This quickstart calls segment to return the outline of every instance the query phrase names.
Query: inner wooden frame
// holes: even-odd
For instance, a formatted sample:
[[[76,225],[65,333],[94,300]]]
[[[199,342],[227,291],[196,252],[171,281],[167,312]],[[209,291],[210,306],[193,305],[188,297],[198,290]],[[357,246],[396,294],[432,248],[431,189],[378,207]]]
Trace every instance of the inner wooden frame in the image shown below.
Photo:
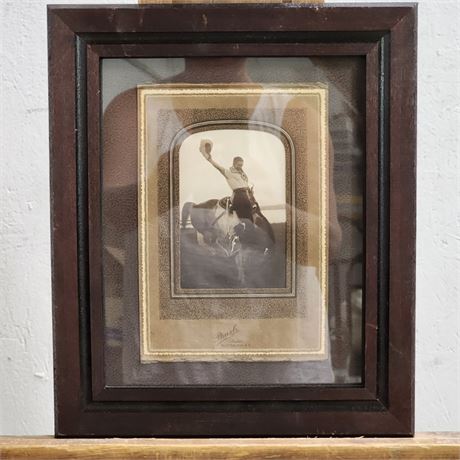
[[[415,193],[415,8],[411,6],[373,7],[265,8],[269,14],[261,16],[258,8],[238,6],[238,20],[230,20],[228,7],[200,6],[192,8],[157,7],[104,9],[51,7],[49,11],[50,43],[50,87],[52,91],[50,110],[53,208],[53,295],[55,329],[56,394],[57,434],[61,436],[93,435],[142,436],[188,436],[231,435],[237,436],[327,434],[412,434],[413,428]],[[357,387],[319,386],[200,388],[135,388],[107,387],[104,378],[102,288],[100,268],[100,115],[100,59],[114,57],[192,56],[311,56],[358,55],[366,58],[366,107],[365,268],[364,369],[363,384]],[[175,34],[190,32],[190,41],[205,31],[208,42],[174,44]],[[272,34],[272,42],[244,43],[244,34],[250,29],[257,42],[257,32]],[[212,43],[211,31],[223,39],[223,43]],[[289,37],[285,32],[298,33],[307,30],[307,35]],[[62,68],[74,70],[62,79]],[[267,420],[266,410],[277,412]],[[281,33],[278,27],[279,22],[286,25]],[[163,401],[176,401],[165,407]],[[161,37],[163,43],[152,43]]]
[[[274,388],[266,387],[246,386],[243,394],[229,386],[214,387],[219,391],[210,393],[209,386],[179,386],[175,388],[165,387],[129,387],[109,386],[105,383],[104,368],[104,344],[105,322],[103,312],[103,286],[101,261],[99,254],[102,249],[100,199],[101,187],[100,156],[100,114],[98,110],[93,118],[88,118],[89,126],[93,128],[88,132],[88,138],[94,137],[94,150],[87,153],[94,163],[89,165],[88,189],[90,190],[89,202],[94,204],[95,212],[89,219],[90,234],[89,243],[94,249],[95,256],[92,260],[90,250],[90,275],[93,280],[91,285],[99,290],[92,290],[91,309],[91,343],[93,396],[94,400],[113,401],[124,399],[146,401],[158,400],[165,401],[174,401],[178,397],[214,401],[221,399],[258,401],[257,394],[274,395]],[[289,399],[296,393],[304,399],[327,401],[331,398],[348,401],[369,397],[369,390],[375,393],[377,384],[377,371],[375,360],[377,353],[377,300],[373,291],[365,288],[363,318],[370,330],[364,334],[363,347],[363,384],[346,385],[340,388],[334,385],[323,385],[321,393],[312,385],[292,385],[278,387],[276,391],[280,400]],[[377,100],[379,92],[378,82],[379,64],[378,55],[379,47],[366,43],[345,45],[339,51],[336,44],[321,46],[318,52],[318,44],[297,46],[294,56],[339,56],[346,55],[366,57],[366,95],[372,90]],[[88,107],[100,106],[101,82],[101,59],[126,57],[126,46],[112,45],[89,45],[87,49]],[[372,264],[366,262],[365,273],[369,277],[377,273],[378,236],[378,221],[365,219],[366,236],[364,250],[366,261],[370,257]],[[240,45],[241,55],[259,57],[272,56],[288,50],[291,45],[278,45],[275,51],[270,44]],[[159,57],[170,56],[175,47],[162,45],[138,45],[131,51],[134,57]],[[373,189],[378,188],[378,156],[369,161],[369,138],[366,142],[366,185],[370,179]],[[234,55],[231,44],[208,45],[204,55]],[[372,195],[366,190],[366,205],[365,214],[374,213],[371,217],[375,219],[378,208],[378,200],[372,201]],[[374,134],[374,156],[378,149],[378,114],[373,112]],[[204,45],[179,45],[187,57],[194,54],[195,49],[202,49]],[[366,111],[366,127],[372,121]]]
[[[116,400],[121,396],[130,398],[130,394],[135,395],[135,400],[150,401],[153,397],[162,400],[175,400],[174,394],[196,395],[200,398],[215,400],[221,398],[255,400],[253,395],[260,391],[273,393],[267,389],[246,388],[244,395],[239,391],[232,396],[233,391],[227,387],[221,388],[217,394],[210,394],[204,386],[202,394],[199,387],[189,388],[183,386],[179,389],[163,388],[133,388],[107,387],[104,382],[103,369],[104,365],[103,355],[104,319],[102,313],[102,293],[101,264],[98,247],[95,257],[89,262],[92,268],[93,286],[98,286],[101,292],[95,292],[90,305],[92,313],[91,318],[92,346],[93,398],[104,400]],[[374,361],[377,354],[377,303],[376,292],[365,289],[365,321],[368,328],[364,337],[364,388],[349,385],[341,389],[325,386],[319,395],[314,387],[305,386],[295,389],[286,387],[278,389],[281,400],[294,392],[305,395],[301,398],[310,399],[329,400],[329,394],[344,400],[359,399],[364,395],[369,395],[368,389],[376,390],[377,372]],[[368,110],[366,117],[366,125],[370,128],[370,122],[374,123],[373,139],[367,129],[366,154],[366,203],[365,216],[366,238],[365,243],[366,265],[365,272],[367,277],[371,279],[377,276],[378,232],[378,224],[376,212],[378,208],[378,158],[376,154],[378,150],[378,114]],[[321,53],[315,52],[317,45],[304,44],[301,49],[297,48],[296,56],[351,55],[366,55],[366,93],[374,92],[373,97],[378,98],[378,77],[379,67],[377,46],[366,44],[355,44],[345,47],[338,53],[336,46],[325,46]],[[89,158],[94,160],[94,164],[89,166],[89,190],[93,192],[91,201],[96,208],[95,214],[89,218],[90,234],[90,242],[96,246],[100,244],[101,231],[99,195],[101,187],[100,179],[99,138],[99,119],[95,117],[88,122],[94,131],[95,150],[89,153]],[[123,57],[124,47],[113,45],[93,45],[88,47],[88,76],[94,78],[94,92],[88,91],[88,108],[100,103],[100,59],[107,57]],[[171,56],[171,50],[164,46],[149,45],[147,49],[139,44],[134,56],[143,57]],[[243,47],[242,56],[272,56],[271,46],[258,44],[251,53]],[[207,45],[211,55],[224,55],[232,49],[232,44]],[[190,55],[197,45],[182,45]],[[371,151],[368,146],[372,144],[374,157],[370,157]],[[88,89],[93,85],[88,80]],[[118,53],[109,52],[118,49]],[[90,232],[94,230],[92,238]]]

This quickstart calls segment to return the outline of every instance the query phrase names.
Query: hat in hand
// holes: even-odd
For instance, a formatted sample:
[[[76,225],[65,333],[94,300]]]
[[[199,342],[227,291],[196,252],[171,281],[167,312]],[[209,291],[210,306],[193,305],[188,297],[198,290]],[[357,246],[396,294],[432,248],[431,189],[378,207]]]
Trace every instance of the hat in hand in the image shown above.
[[[211,158],[211,151],[213,146],[213,142],[211,140],[207,139],[202,139],[200,143],[200,147],[199,149],[203,156],[208,160]]]

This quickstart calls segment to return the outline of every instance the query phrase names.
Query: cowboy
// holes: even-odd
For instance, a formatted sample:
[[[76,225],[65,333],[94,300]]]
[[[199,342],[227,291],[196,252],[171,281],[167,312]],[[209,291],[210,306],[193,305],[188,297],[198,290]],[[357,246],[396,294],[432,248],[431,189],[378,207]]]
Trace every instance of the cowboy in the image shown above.
[[[231,200],[233,209],[241,220],[247,219],[254,224],[253,213],[254,209],[258,209],[258,205],[253,196],[247,176],[243,169],[244,164],[244,160],[239,156],[234,157],[232,167],[225,168],[213,160],[211,155],[212,145],[211,140],[203,139],[200,145],[200,151],[207,161],[211,164],[224,176],[233,192]]]

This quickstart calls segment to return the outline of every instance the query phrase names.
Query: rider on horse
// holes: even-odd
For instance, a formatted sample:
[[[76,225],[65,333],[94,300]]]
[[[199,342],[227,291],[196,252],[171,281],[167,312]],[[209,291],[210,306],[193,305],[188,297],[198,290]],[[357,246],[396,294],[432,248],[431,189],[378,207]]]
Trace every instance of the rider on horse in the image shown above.
[[[263,217],[258,204],[255,199],[252,190],[249,186],[249,181],[247,176],[243,169],[244,162],[243,158],[237,156],[233,158],[233,164],[230,168],[225,168],[213,160],[211,155],[212,145],[211,140],[203,139],[200,145],[200,151],[207,161],[215,167],[225,178],[233,193],[231,199],[231,210],[234,210],[242,223],[238,225],[244,230],[248,221],[252,226],[254,223],[254,212]],[[271,227],[269,226],[270,237],[274,242],[274,236]],[[235,228],[237,231],[242,229]]]

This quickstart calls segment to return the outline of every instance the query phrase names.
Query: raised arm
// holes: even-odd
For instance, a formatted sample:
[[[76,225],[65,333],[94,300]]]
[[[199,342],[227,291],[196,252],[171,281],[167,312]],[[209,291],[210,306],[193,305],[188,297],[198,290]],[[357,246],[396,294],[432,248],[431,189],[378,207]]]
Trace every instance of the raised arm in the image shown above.
[[[205,159],[218,170],[221,174],[225,176],[225,168],[213,160],[211,155],[212,145],[212,141],[203,138],[200,144],[200,151]]]

